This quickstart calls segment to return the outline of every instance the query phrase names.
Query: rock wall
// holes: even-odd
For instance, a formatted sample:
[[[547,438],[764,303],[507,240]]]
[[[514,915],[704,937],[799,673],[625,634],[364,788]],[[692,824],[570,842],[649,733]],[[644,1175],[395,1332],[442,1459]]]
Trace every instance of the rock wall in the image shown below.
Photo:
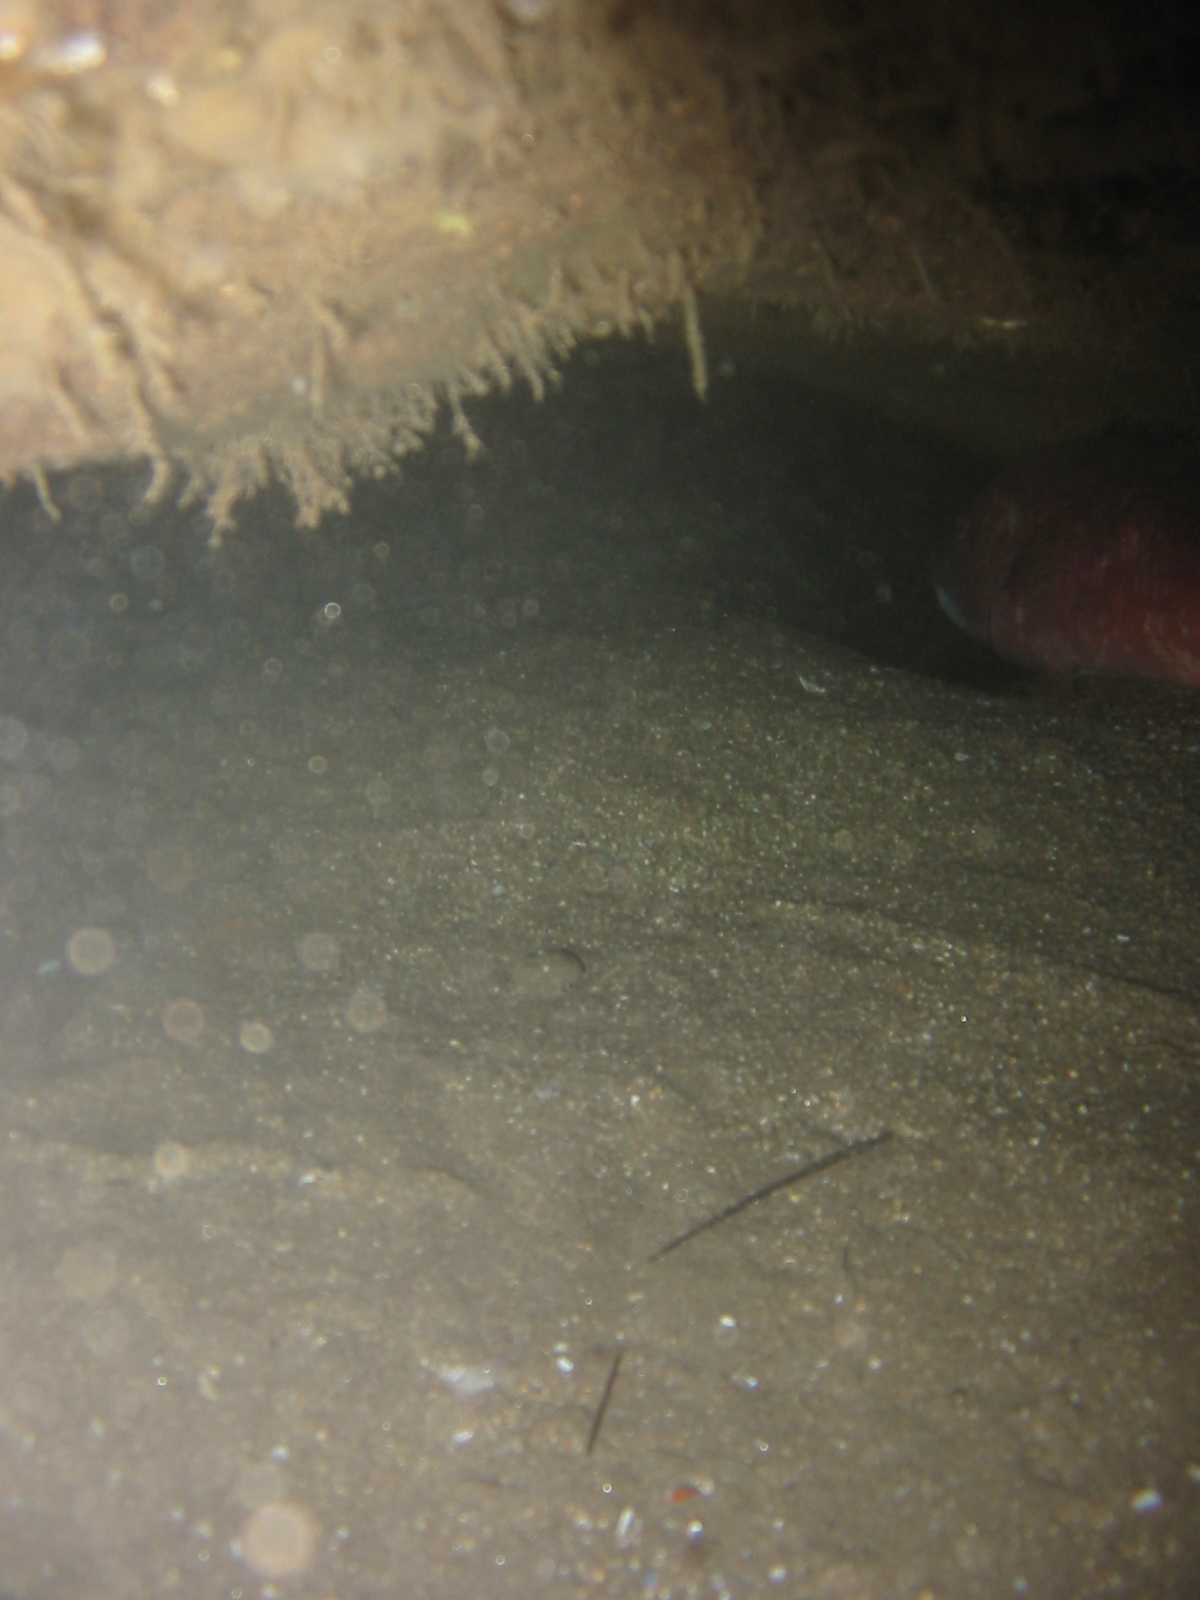
[[[1120,65],[1137,55],[1056,22],[1060,73],[1004,20],[918,7],[899,24],[888,8],[708,0],[236,0],[0,0],[0,477],[31,476],[50,505],[49,472],[94,459],[148,458],[148,491],[204,500],[219,536],[239,500],[278,474],[292,489],[303,524],[346,506],[355,473],[382,473],[425,437],[441,404],[470,447],[469,396],[524,380],[540,394],[575,341],[680,320],[699,393],[707,382],[697,294],[737,291],[804,308],[832,334],[861,318],[905,319],[943,334],[1018,337],[1046,309],[1031,267],[978,190],[1042,171],[1048,130],[1123,82]],[[1007,41],[1017,73],[995,64]]]

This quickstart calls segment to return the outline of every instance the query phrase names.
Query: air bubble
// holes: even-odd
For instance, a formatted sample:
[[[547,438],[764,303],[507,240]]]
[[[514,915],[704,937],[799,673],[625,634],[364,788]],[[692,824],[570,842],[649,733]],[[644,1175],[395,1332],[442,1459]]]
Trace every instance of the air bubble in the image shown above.
[[[165,557],[159,548],[149,543],[135,547],[128,555],[129,567],[134,577],[140,582],[150,582],[160,576],[165,566]]]
[[[269,1053],[275,1044],[273,1031],[269,1025],[259,1019],[245,1019],[240,1023],[238,1035],[240,1046],[249,1053],[257,1055]]]
[[[72,969],[81,976],[92,977],[102,974],[112,966],[116,957],[116,943],[110,931],[101,927],[84,927],[77,930],[68,941],[66,947],[67,960]]]
[[[206,1021],[204,1009],[200,1004],[190,998],[176,998],[169,1001],[164,1008],[162,1019],[163,1027],[168,1036],[177,1042],[188,1044],[195,1044],[203,1033]]]

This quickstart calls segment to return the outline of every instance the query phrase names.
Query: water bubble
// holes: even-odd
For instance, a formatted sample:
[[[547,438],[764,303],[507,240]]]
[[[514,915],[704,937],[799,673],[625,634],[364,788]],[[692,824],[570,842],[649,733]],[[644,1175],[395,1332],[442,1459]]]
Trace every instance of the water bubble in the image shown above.
[[[169,1001],[164,1008],[162,1018],[163,1028],[167,1035],[178,1043],[195,1044],[202,1035],[206,1021],[204,1009],[200,1004],[190,998],[176,998]]]
[[[484,736],[484,744],[490,754],[495,755],[503,754],[509,748],[511,741],[509,735],[497,726],[491,725]]]
[[[369,781],[365,788],[365,797],[370,807],[374,810],[379,810],[386,806],[390,800],[392,792],[390,784],[384,779],[379,776]]]
[[[243,1528],[238,1542],[241,1554],[247,1564],[258,1576],[269,1579],[284,1577],[302,1571],[311,1564],[316,1549],[316,1535],[311,1516],[305,1508],[292,1502],[274,1501],[259,1506],[249,1517]]]
[[[116,957],[116,945],[113,936],[105,927],[84,927],[77,930],[68,941],[66,947],[67,960],[72,969],[81,976],[92,977],[102,974],[112,966]]]
[[[153,1166],[156,1176],[165,1181],[173,1181],[187,1174],[191,1165],[191,1154],[185,1146],[174,1140],[166,1140],[157,1146],[153,1154]]]
[[[69,481],[66,488],[65,497],[72,508],[83,513],[94,511],[104,502],[104,489],[102,481],[95,475],[87,473],[76,473]]]
[[[140,583],[153,583],[167,564],[167,559],[156,544],[138,544],[129,553],[129,570]]]
[[[274,1034],[269,1025],[259,1019],[244,1019],[239,1026],[238,1038],[240,1046],[249,1053],[257,1055],[269,1053],[274,1045]]]

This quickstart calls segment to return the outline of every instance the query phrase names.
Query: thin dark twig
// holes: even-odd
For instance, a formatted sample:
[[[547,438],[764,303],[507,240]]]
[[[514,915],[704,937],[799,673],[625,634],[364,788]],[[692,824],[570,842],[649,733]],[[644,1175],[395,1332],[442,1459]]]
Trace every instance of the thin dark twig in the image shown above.
[[[612,1394],[618,1374],[623,1352],[619,1348],[613,1359],[592,1423],[585,1449],[585,1454],[590,1456],[597,1441]]]
[[[891,1129],[870,1137],[852,1141],[801,1167],[770,1182],[749,1194],[741,1197],[671,1240],[648,1258],[651,1263],[656,1262],[702,1233],[728,1220],[754,1204],[779,1191],[826,1170],[853,1156],[883,1144],[894,1136]]]

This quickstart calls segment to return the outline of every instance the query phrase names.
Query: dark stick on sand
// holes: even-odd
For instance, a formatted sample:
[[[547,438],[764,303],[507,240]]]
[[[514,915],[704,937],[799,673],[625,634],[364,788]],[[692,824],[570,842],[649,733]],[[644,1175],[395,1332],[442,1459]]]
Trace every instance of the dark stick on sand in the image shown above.
[[[754,1204],[781,1190],[785,1189],[834,1166],[851,1157],[883,1144],[894,1136],[890,1129],[871,1137],[852,1141],[770,1182],[758,1189],[739,1198],[671,1240],[648,1258],[651,1263],[656,1262],[702,1233],[728,1220]]]
[[[584,1453],[590,1456],[598,1438],[617,1378],[623,1352],[619,1348],[613,1359],[592,1423]]]

